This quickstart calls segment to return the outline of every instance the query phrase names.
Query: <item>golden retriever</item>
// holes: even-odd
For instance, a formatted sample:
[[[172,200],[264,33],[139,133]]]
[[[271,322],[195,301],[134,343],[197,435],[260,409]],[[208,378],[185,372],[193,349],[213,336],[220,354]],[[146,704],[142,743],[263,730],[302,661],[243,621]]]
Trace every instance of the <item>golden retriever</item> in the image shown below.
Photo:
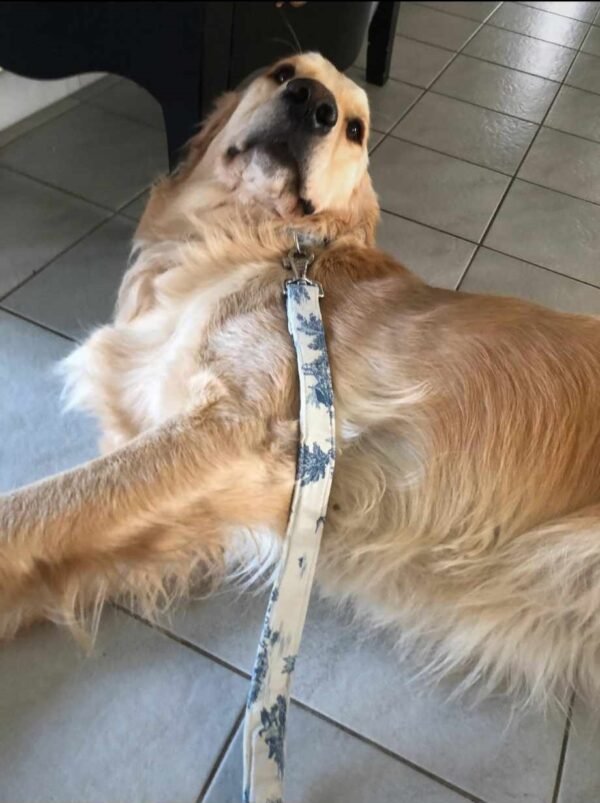
[[[286,525],[295,472],[298,398],[295,362],[284,313],[282,260],[291,247],[293,230],[312,234],[317,254],[311,273],[324,286],[323,312],[331,357],[337,416],[337,465],[317,577],[324,593],[349,600],[374,622],[395,625],[428,665],[440,671],[460,669],[467,679],[543,697],[574,688],[594,696],[600,691],[600,320],[558,313],[521,301],[433,289],[374,246],[379,207],[368,174],[369,113],[366,93],[317,54],[302,54],[274,65],[241,92],[225,95],[190,146],[179,172],[156,184],[135,238],[132,262],[121,286],[114,322],[95,331],[66,361],[71,403],[93,413],[102,425],[104,457],[0,499],[0,604],[2,633],[9,635],[26,622],[45,617],[76,627],[106,600],[129,593],[147,614],[186,592],[199,577],[216,581],[244,571],[253,580],[276,565]]]

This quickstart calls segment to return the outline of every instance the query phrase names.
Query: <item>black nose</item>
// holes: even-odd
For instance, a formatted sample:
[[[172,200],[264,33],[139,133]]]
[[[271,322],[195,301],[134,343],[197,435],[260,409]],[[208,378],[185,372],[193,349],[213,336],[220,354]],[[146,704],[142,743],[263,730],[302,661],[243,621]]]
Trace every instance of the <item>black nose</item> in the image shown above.
[[[289,114],[295,121],[307,124],[315,133],[326,134],[334,127],[337,121],[338,113],[335,98],[327,88],[317,80],[306,78],[300,78],[289,81],[283,93],[283,97],[288,106]]]

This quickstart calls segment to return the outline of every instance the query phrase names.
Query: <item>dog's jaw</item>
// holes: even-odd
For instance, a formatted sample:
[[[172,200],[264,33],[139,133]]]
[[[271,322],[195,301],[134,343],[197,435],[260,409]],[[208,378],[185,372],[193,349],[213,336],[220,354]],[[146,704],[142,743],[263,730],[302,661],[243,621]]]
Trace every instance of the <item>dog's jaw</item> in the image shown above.
[[[231,191],[235,191],[239,201],[243,203],[257,203],[272,210],[281,217],[310,215],[315,212],[314,204],[303,192],[306,159],[303,153],[299,153],[285,134],[278,134],[276,127],[271,130],[255,132],[249,135],[240,143],[232,143],[227,146],[218,166],[219,177]]]

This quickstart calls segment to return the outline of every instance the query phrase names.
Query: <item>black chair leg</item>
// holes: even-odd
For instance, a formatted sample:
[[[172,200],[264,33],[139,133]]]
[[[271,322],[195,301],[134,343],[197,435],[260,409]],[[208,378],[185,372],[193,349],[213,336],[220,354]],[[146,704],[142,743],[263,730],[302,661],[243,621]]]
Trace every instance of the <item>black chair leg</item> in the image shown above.
[[[170,85],[161,85],[158,99],[162,107],[167,137],[169,168],[173,171],[182,155],[182,148],[194,133],[199,130],[202,120],[210,110],[214,100],[228,88],[230,63],[234,3],[221,1],[201,3],[203,24],[199,48],[188,47],[176,65],[170,65],[174,76]]]
[[[368,34],[366,77],[367,82],[381,86],[387,82],[389,74],[400,2],[379,2],[370,24]]]

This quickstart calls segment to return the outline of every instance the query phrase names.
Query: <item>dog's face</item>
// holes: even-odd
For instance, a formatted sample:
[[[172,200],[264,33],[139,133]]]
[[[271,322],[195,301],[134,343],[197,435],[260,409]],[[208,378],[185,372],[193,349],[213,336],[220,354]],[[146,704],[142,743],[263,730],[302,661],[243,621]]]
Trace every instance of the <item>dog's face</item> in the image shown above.
[[[362,191],[374,199],[367,171],[368,162],[369,108],[365,92],[320,55],[309,53],[283,59],[258,77],[221,113],[225,119],[213,121],[212,139],[201,158],[202,172],[211,171],[232,190],[240,201],[259,204],[272,209],[281,216],[303,215],[329,211],[345,211]],[[206,123],[210,133],[211,119]]]

